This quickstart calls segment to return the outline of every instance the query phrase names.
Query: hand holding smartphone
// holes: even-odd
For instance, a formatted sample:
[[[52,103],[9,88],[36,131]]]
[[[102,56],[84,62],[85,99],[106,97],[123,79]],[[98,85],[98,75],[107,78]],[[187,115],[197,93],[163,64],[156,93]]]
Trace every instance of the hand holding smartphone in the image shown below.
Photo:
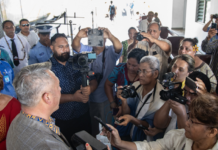
[[[97,120],[98,120],[99,123],[104,127],[105,127],[106,130],[110,132],[112,132],[112,129],[105,124],[101,119],[96,116],[93,117]]]

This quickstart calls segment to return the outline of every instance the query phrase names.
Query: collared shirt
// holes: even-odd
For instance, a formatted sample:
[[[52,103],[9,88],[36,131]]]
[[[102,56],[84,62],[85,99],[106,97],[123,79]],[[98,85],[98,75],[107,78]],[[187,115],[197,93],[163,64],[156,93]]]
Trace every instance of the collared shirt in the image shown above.
[[[155,43],[150,47],[148,42],[146,41],[139,41],[136,47],[144,50],[149,52],[148,55],[152,55],[156,57],[159,61],[160,65],[159,77],[158,77],[161,82],[162,80],[162,76],[166,73],[168,65],[168,59],[172,51],[172,46],[170,41],[166,39],[161,39],[163,38],[159,37],[158,40],[163,41],[169,44],[170,48],[170,51],[168,56],[165,51],[164,51],[156,44]]]
[[[140,21],[138,29],[141,31],[147,32],[148,28],[148,26],[150,23],[154,23],[156,21],[152,21],[149,23],[147,19]]]
[[[39,42],[30,50],[29,56],[29,60],[28,61],[29,65],[32,64],[38,63],[45,62],[49,60],[53,54],[52,49],[51,51],[50,47],[47,47],[43,45]]]
[[[105,49],[105,60],[103,68],[103,70],[102,69],[102,65],[103,65],[102,61],[103,53],[102,51],[99,55],[98,54],[96,60],[91,64],[90,65],[91,70],[95,72],[96,73],[102,73],[102,71],[103,71],[103,77],[96,90],[92,93],[91,93],[90,97],[90,101],[92,102],[101,103],[107,100],[109,100],[108,99],[105,92],[104,87],[105,82],[107,79],[109,75],[113,70],[116,64],[116,62],[120,57],[122,53],[122,49],[119,54],[115,52],[115,50],[113,46],[106,46]],[[92,47],[81,44],[81,47],[80,52],[82,52],[86,51],[90,52],[92,51]]]
[[[15,44],[17,49],[19,59],[23,59],[24,60],[19,60],[20,64],[19,65],[14,67],[14,74],[16,75],[20,70],[21,69],[26,66],[28,65],[28,53],[30,49],[30,46],[26,39],[21,36],[19,36],[15,34],[14,39]],[[4,38],[3,36],[0,40],[0,46],[5,49],[8,53],[11,59],[12,60],[13,60],[12,45],[11,38],[9,38],[6,34]],[[19,39],[20,37],[20,41]],[[7,43],[6,41],[7,39]]]
[[[14,67],[14,66],[13,62],[10,57],[7,51],[1,48],[0,49],[0,60],[2,60],[8,62],[13,69]]]
[[[81,84],[82,86],[82,76],[80,72],[80,71],[73,69],[72,63],[71,63],[67,61],[65,65],[65,66],[61,64],[53,57],[51,57],[50,60],[52,64],[52,69],[51,69],[58,78],[60,82],[61,92],[61,94],[74,94],[78,89],[79,91]],[[68,103],[63,103],[59,105],[59,109],[52,114],[53,117],[57,119],[64,120],[69,120],[80,117],[88,111],[88,103],[76,102],[66,102]],[[74,66],[78,68],[78,65],[74,64]],[[90,76],[90,80],[95,78],[91,77]]]
[[[133,142],[136,144],[137,150],[192,150],[192,146],[194,141],[190,139],[186,138],[185,134],[185,130],[184,129],[181,129],[177,130],[172,130],[165,134],[164,138],[160,139],[159,139],[156,141],[150,142],[145,141],[147,140],[140,142]],[[217,141],[213,148],[207,150],[217,150],[218,148],[218,141]]]
[[[8,63],[4,61],[0,61],[0,71],[3,77],[3,81],[4,85],[3,90],[0,91],[0,93],[1,93],[12,96],[13,97],[17,98],[17,96],[15,90],[13,86],[14,73],[12,68],[11,67]]]
[[[33,46],[33,45],[37,44],[38,40],[39,42],[39,37],[38,36],[34,31],[30,31],[28,36],[23,35],[21,32],[21,31],[17,34],[23,37],[27,40],[30,45],[31,49]]]

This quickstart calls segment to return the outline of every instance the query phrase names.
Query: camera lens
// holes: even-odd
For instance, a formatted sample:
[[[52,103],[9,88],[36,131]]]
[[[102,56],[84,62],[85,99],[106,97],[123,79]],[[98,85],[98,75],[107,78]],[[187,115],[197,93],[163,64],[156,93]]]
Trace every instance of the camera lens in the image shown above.
[[[86,66],[88,62],[88,58],[85,56],[80,56],[78,59],[78,64],[81,66]]]

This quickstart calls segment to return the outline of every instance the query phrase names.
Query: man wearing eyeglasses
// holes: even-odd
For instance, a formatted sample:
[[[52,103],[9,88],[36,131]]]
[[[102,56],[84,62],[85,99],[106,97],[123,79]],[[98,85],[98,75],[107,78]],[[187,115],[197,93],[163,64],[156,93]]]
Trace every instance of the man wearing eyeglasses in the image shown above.
[[[188,107],[193,99],[194,99],[199,95],[204,94],[208,92],[210,92],[211,88],[210,82],[208,77],[204,74],[202,72],[194,71],[189,76],[195,83],[197,87],[196,89],[192,89],[192,88],[187,86],[187,81],[186,79],[186,84],[184,88],[184,92],[185,96],[188,101],[186,104],[187,105],[184,105],[172,100],[168,100],[156,113],[154,119],[154,126],[160,129],[166,129],[165,132],[165,134],[169,131],[173,129],[180,129],[185,128],[185,124],[188,119]]]
[[[41,25],[36,27],[38,30],[38,35],[40,39],[39,40],[37,44],[33,46],[29,53],[29,62],[28,60],[29,65],[37,63],[40,63],[45,62],[49,60],[53,54],[53,53],[50,47],[51,43],[50,37],[50,33],[52,29],[52,26],[48,25]]]
[[[30,25],[28,20],[26,19],[22,19],[20,20],[20,24],[19,26],[21,30],[18,34],[19,35],[23,36],[26,40],[27,38],[28,44],[29,42],[31,49],[33,46],[33,45],[37,44],[37,43],[39,39],[38,35],[33,31],[30,31]]]

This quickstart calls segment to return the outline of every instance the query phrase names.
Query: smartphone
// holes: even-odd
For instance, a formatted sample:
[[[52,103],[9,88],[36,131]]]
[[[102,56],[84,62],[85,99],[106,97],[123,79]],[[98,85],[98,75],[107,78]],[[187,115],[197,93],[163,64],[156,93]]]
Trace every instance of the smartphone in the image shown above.
[[[217,29],[217,24],[216,23],[212,23],[211,25],[211,29]]]
[[[120,120],[119,121],[117,117],[115,120],[116,125],[117,124],[119,124],[123,122],[124,120],[125,119]]]
[[[197,93],[196,89],[197,87],[195,83],[195,81],[188,77],[186,77],[186,80],[185,85],[186,85],[195,92]]]
[[[102,47],[104,46],[104,39],[103,35],[104,31],[103,30],[93,29],[89,29],[88,32],[88,44],[89,46]]]
[[[106,127],[104,128],[110,132],[112,132],[112,129],[105,124],[101,119],[96,116],[93,117],[97,120],[98,120],[99,123],[104,127]]]
[[[141,125],[136,126],[140,129],[149,131],[148,128],[142,125]]]

